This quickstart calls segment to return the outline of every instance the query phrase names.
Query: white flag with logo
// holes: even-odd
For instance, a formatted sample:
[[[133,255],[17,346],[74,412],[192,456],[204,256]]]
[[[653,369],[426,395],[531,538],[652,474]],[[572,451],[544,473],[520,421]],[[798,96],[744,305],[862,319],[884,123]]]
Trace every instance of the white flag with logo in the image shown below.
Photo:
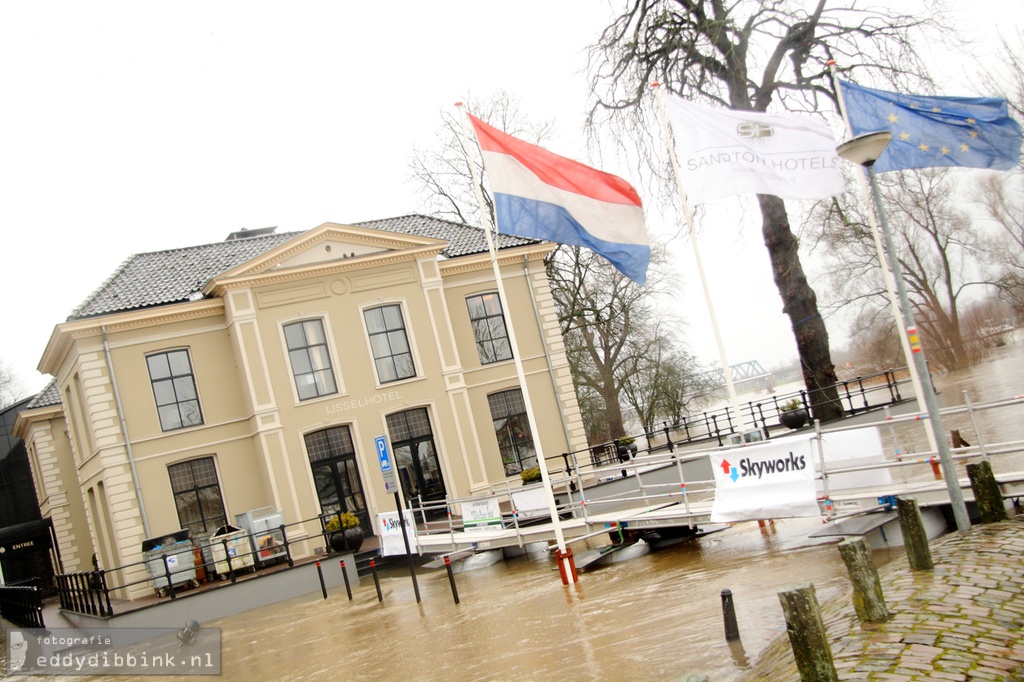
[[[820,512],[815,487],[815,471],[812,445],[813,434],[777,439],[711,454],[710,459],[715,475],[716,489],[710,517],[712,522],[719,523],[748,520],[818,516]]]
[[[680,168],[688,197],[695,204],[743,193],[767,194],[786,199],[820,199],[839,194],[844,190],[833,134],[823,120],[806,115],[788,113],[780,114],[707,108],[672,95],[665,95],[667,113],[672,126]]]

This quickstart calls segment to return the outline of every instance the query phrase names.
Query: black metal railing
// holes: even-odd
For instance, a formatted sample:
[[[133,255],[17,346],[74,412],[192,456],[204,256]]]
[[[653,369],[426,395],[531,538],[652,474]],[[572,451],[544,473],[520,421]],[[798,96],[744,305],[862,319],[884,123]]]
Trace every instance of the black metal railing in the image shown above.
[[[589,465],[595,467],[614,465],[629,459],[629,453],[621,450],[620,441],[643,440],[649,444],[648,452],[673,451],[676,445],[716,442],[720,446],[725,445],[731,436],[739,434],[739,429],[758,431],[763,438],[770,438],[772,429],[780,426],[784,405],[794,399],[810,414],[816,402],[821,402],[820,394],[826,389],[811,391],[802,390],[789,394],[774,394],[762,400],[753,400],[739,406],[741,413],[737,419],[731,405],[686,416],[674,423],[662,422],[661,427],[651,432],[627,436],[623,439],[590,445],[586,451],[563,453],[567,468],[572,469],[569,460],[589,461]],[[844,415],[850,416],[902,402],[897,375],[902,369],[891,369],[881,372],[840,381],[835,386]]]
[[[21,586],[6,586],[0,587],[0,617],[18,626],[28,628],[45,628],[42,607],[42,589],[34,585],[23,585]]]
[[[112,617],[114,612],[111,594],[145,584],[152,586],[159,597],[177,598],[180,591],[189,586],[198,586],[199,569],[209,578],[215,577],[234,584],[243,571],[255,570],[271,558],[285,560],[290,568],[295,566],[292,547],[295,543],[313,541],[319,534],[326,550],[330,552],[329,532],[324,526],[333,513],[282,525],[275,529],[244,533],[232,532],[229,536],[214,536],[205,542],[184,541],[179,552],[172,551],[154,556],[110,569],[55,575],[61,609],[101,617]],[[289,538],[289,528],[313,524],[296,540]],[[193,556],[197,548],[203,560],[181,561],[180,556]],[[135,579],[127,578],[138,573],[145,567],[146,577]],[[274,537],[272,546],[258,540]],[[237,542],[244,537],[244,551]]]

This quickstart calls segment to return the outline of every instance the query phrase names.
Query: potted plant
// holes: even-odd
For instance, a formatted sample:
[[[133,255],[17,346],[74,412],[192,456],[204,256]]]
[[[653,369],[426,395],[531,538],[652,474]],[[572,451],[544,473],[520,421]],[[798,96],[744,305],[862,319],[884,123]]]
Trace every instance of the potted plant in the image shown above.
[[[780,423],[787,428],[794,429],[800,428],[806,424],[808,420],[808,414],[801,401],[796,397],[780,405],[779,412]]]
[[[357,516],[350,512],[344,512],[334,515],[325,523],[325,531],[329,533],[328,540],[332,549],[336,551],[344,551],[357,552],[363,542],[364,534]]]
[[[628,461],[631,457],[635,457],[639,447],[635,443],[635,438],[629,437],[622,437],[616,440],[616,445],[617,455],[620,461],[624,462]]]
[[[539,467],[531,467],[533,468],[524,469],[520,474],[522,481],[524,485],[542,480],[542,476]]]

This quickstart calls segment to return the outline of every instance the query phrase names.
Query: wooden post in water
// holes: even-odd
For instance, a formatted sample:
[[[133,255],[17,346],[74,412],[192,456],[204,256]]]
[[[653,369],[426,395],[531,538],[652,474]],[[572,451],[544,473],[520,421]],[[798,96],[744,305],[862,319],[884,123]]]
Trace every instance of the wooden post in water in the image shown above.
[[[821,616],[813,585],[809,583],[799,583],[779,592],[778,595],[783,609],[792,650],[802,680],[818,682],[838,682],[839,678],[835,668],[825,628]]]
[[[863,538],[852,538],[839,543],[839,549],[850,576],[853,587],[853,604],[860,622],[879,623],[887,620],[892,616],[887,608],[877,570],[870,558],[869,550]]]
[[[989,461],[982,461],[974,463],[967,464],[966,469],[969,477],[981,523],[990,523],[1007,520],[1008,516],[1003,503],[1002,495],[996,480]]]
[[[932,570],[934,566],[930,552],[927,535],[925,531],[916,499],[910,498],[899,498],[897,502],[897,511],[906,553],[911,570]]]

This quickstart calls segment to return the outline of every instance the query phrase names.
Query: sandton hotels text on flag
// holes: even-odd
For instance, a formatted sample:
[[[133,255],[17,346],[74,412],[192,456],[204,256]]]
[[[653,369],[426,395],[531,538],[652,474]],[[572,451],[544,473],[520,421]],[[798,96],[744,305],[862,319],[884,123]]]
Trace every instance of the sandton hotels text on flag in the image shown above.
[[[773,195],[786,199],[821,199],[843,192],[843,179],[840,171],[835,142],[830,130],[823,120],[812,116],[789,113],[780,114],[708,108],[669,94],[665,98],[667,116],[672,125],[680,168],[687,196],[694,204],[711,201],[736,194],[751,193]]]

